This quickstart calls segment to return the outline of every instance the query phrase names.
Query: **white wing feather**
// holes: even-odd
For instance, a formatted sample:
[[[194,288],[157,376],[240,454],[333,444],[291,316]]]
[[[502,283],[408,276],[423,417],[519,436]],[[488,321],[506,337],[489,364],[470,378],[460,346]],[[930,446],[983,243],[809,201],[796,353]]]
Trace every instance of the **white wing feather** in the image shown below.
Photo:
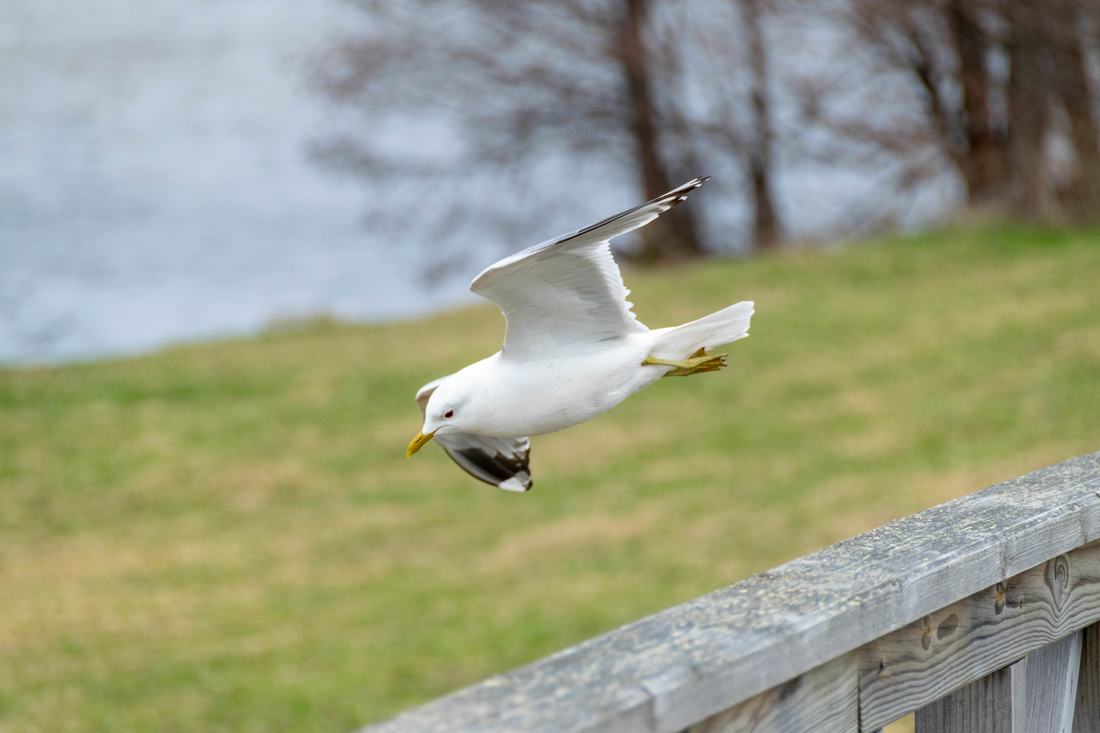
[[[532,247],[493,264],[475,278],[469,289],[498,305],[507,320],[503,354],[508,359],[528,360],[560,355],[564,352],[585,350],[590,345],[619,338],[631,333],[648,331],[647,327],[637,321],[618,267],[611,254],[609,242],[612,238],[644,226],[686,198],[688,193],[701,185],[707,178],[697,178],[658,198],[586,228]]]

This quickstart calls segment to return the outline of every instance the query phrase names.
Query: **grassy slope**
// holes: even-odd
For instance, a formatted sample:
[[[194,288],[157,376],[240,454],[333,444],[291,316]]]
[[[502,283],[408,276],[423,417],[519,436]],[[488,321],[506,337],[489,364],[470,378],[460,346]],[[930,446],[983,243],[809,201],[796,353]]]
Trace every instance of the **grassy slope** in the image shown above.
[[[709,263],[669,273],[628,273],[640,318],[654,327],[684,322],[744,298],[758,301],[752,337],[731,347],[731,367],[720,374],[665,380],[591,423],[534,441],[535,490],[523,496],[492,490],[466,477],[433,447],[407,462],[402,452],[420,423],[412,395],[420,385],[498,349],[503,322],[491,307],[449,313],[422,322],[374,327],[342,326],[171,350],[140,359],[0,374],[0,731],[344,731],[893,519],[1063,458],[1100,448],[1100,236],[1002,230],[952,232],[828,253],[808,253],[748,262]]]

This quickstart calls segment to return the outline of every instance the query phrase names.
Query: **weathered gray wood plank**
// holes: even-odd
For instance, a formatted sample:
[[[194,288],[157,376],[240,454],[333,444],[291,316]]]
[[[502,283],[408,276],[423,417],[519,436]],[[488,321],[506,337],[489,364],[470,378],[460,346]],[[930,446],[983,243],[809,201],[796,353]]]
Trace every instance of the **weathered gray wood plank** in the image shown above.
[[[377,733],[484,731],[570,732],[627,730],[650,733],[677,731],[804,673],[900,627],[1055,556],[1100,537],[1100,456],[1099,452],[1064,462],[909,517],[591,640],[516,671],[498,676],[368,729]]]
[[[948,606],[869,643],[859,650],[861,719],[865,730],[881,727],[1015,660],[1100,620],[1100,542],[1095,542],[1049,561]],[[1048,672],[1049,655],[1058,652],[1059,647],[1039,656],[1041,675]],[[1063,685],[1070,684],[1062,667]],[[1053,709],[1043,708],[1044,714],[1054,716]]]
[[[690,727],[686,733],[772,733],[778,731],[785,733],[855,733],[858,729],[858,693],[857,660],[854,653],[849,653],[741,703],[730,709],[706,719]]]
[[[1028,730],[1032,733],[1072,733],[1072,728],[1081,655],[1082,632],[1079,631],[1028,654],[1027,692],[1027,710]]]
[[[1081,662],[1078,680],[1075,711],[1073,721],[1072,733],[1100,733],[1100,624],[1093,624],[1083,631]]]
[[[1029,661],[1025,658],[979,679],[918,710],[915,717],[915,733],[1027,733],[1026,698],[1026,682]]]

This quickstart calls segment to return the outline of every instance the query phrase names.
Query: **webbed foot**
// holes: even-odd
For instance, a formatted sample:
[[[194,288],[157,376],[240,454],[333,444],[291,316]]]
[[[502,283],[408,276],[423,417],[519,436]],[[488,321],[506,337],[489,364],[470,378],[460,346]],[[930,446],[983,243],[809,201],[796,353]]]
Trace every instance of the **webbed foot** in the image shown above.
[[[689,376],[693,374],[717,371],[726,366],[725,354],[708,355],[702,347],[684,361],[669,360],[652,357],[648,357],[642,362],[642,366],[649,365],[669,366],[674,368],[662,376],[668,377],[673,376]]]

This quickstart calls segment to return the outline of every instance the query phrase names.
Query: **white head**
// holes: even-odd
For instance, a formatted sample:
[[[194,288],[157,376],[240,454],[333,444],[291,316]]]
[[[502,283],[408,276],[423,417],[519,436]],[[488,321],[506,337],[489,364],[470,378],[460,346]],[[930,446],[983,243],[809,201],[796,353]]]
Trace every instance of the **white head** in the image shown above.
[[[444,380],[428,395],[422,431],[412,440],[407,450],[407,456],[411,456],[436,435],[444,435],[454,433],[476,432],[476,392],[467,381],[461,372]]]

